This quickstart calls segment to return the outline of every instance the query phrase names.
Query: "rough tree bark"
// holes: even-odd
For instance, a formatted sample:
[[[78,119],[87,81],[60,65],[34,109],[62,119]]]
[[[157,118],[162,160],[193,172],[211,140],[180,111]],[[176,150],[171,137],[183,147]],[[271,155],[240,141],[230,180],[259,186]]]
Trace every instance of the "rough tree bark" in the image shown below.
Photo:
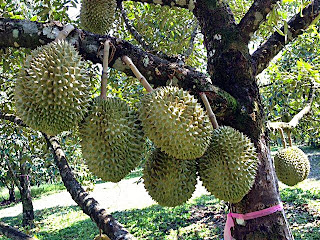
[[[252,6],[239,25],[236,24],[229,6],[221,1],[197,0],[174,1],[170,0],[136,0],[136,1],[187,8],[192,11],[198,20],[200,25],[208,55],[208,72],[212,81],[206,79],[204,75],[187,66],[180,66],[173,61],[160,58],[144,51],[126,42],[108,36],[103,38],[97,35],[79,31],[71,36],[70,41],[76,45],[84,58],[101,63],[101,59],[97,55],[98,45],[106,38],[110,39],[116,47],[116,54],[110,66],[128,74],[132,74],[130,70],[123,65],[120,60],[123,55],[129,55],[148,80],[155,85],[166,85],[169,78],[176,78],[179,86],[191,91],[196,94],[200,91],[207,91],[214,111],[218,113],[218,119],[221,124],[231,126],[243,132],[251,138],[256,147],[260,163],[254,186],[241,202],[231,206],[232,212],[247,213],[267,208],[279,204],[280,200],[276,177],[265,132],[265,120],[259,90],[255,79],[257,74],[267,67],[270,61],[285,45],[299,35],[319,16],[320,8],[320,0],[315,0],[303,10],[303,15],[298,14],[289,21],[289,30],[291,34],[286,43],[284,37],[276,33],[271,36],[268,41],[252,55],[249,54],[248,45],[250,38],[259,27],[277,1],[273,0],[255,0]],[[56,38],[50,26],[46,30],[42,24],[0,19],[0,47],[33,47],[44,44]],[[245,226],[236,224],[232,234],[236,240],[260,239],[293,239],[283,211],[263,217],[247,221]]]
[[[25,227],[33,228],[35,226],[34,223],[34,213],[32,199],[30,185],[30,181],[28,173],[29,173],[28,169],[25,163],[20,164],[20,179],[19,177],[20,182],[20,186],[19,190],[20,190],[21,199],[23,210],[22,215],[23,213],[23,217],[22,226]]]
[[[9,198],[8,201],[10,202],[12,202],[16,201],[15,191],[15,187],[14,183],[12,183],[8,185],[9,194]]]
[[[1,233],[11,239],[16,240],[37,240],[31,236],[28,235],[22,232],[15,228],[11,227],[6,224],[2,222],[0,222],[0,233]]]

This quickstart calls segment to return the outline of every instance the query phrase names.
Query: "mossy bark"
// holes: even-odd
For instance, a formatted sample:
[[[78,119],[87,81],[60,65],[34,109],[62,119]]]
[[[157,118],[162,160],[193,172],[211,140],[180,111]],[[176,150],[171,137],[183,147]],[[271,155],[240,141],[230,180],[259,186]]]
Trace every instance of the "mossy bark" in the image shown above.
[[[279,204],[280,200],[276,177],[264,128],[265,122],[262,104],[259,91],[254,73],[254,66],[248,48],[246,39],[243,39],[238,29],[232,14],[228,6],[223,3],[218,3],[215,9],[209,7],[206,0],[198,0],[194,12],[200,24],[208,54],[208,72],[211,77],[212,83],[230,94],[236,101],[238,105],[235,114],[220,119],[220,125],[229,125],[239,130],[249,136],[255,145],[260,162],[260,164],[254,185],[249,193],[239,203],[230,205],[232,212],[239,213],[247,213],[264,209]],[[282,211],[263,217],[247,221],[245,226],[236,224],[232,234],[234,238],[238,240],[245,239],[293,239],[283,211]]]

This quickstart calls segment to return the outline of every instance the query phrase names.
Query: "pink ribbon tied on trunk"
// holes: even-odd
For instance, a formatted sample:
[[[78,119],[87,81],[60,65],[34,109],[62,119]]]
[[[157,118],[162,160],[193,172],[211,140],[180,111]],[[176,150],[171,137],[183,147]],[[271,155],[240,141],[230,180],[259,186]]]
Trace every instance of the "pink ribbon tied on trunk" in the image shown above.
[[[231,212],[227,214],[227,219],[226,224],[224,230],[224,240],[233,240],[231,233],[231,228],[235,227],[234,226],[234,223],[233,218],[245,220],[248,220],[257,218],[269,215],[278,211],[284,210],[283,209],[283,204],[281,203],[279,204],[269,208],[253,212],[244,214],[232,213]]]

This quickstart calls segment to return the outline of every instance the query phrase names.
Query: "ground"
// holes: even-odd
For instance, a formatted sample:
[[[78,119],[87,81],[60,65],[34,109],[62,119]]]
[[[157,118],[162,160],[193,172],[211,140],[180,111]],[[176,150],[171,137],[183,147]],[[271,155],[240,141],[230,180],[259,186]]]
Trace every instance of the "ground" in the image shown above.
[[[125,225],[127,229],[139,239],[161,240],[166,239],[206,240],[223,239],[223,229],[226,219],[227,208],[225,203],[220,201],[209,195],[199,183],[192,199],[187,204],[174,208],[163,208],[153,202],[144,189],[143,185],[138,178],[124,180],[117,184],[107,183],[97,184],[92,194],[101,204],[121,222]],[[37,227],[31,233],[36,235],[39,239],[50,240],[70,239],[75,240],[90,240],[99,232],[95,225],[75,204],[67,192],[63,191],[33,201],[36,212]],[[280,183],[281,196],[288,219],[295,239],[308,240],[320,240],[320,151],[304,149],[308,154],[311,164],[311,172],[308,179],[294,187],[289,187]],[[21,219],[21,204],[0,210],[0,220],[12,225],[19,226]],[[0,240],[6,240],[0,234]]]

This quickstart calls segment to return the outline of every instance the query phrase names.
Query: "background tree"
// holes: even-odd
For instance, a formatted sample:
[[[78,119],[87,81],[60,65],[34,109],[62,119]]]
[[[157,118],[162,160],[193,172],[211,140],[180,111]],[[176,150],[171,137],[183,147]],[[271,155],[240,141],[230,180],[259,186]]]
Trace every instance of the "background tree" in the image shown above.
[[[319,17],[320,1],[302,1],[302,5],[294,1],[284,1],[282,6],[278,0],[234,1],[229,2],[200,0],[175,1],[167,0],[158,1],[144,0],[145,4],[125,2],[125,9],[128,10],[127,19],[132,20],[132,24],[139,34],[134,38],[123,29],[128,23],[119,20],[115,22],[112,36],[99,36],[77,29],[69,37],[86,60],[101,64],[99,55],[100,45],[107,37],[117,49],[109,66],[131,76],[131,71],[122,64],[121,57],[125,55],[130,56],[139,69],[154,86],[173,84],[182,87],[197,96],[199,92],[206,92],[220,123],[234,127],[249,136],[255,144],[261,164],[253,187],[240,203],[231,205],[232,212],[245,213],[259,210],[279,204],[280,199],[266,135],[264,112],[256,76],[263,71],[281,50],[301,34]],[[18,6],[21,15],[10,15],[10,10],[6,9],[6,19],[0,19],[0,48],[34,48],[52,41],[57,30],[61,30],[61,25],[56,23],[46,24],[28,21],[39,16],[43,20],[55,20],[70,21],[65,14],[64,2],[52,4],[52,1],[39,1],[34,6],[27,3],[25,8]],[[97,203],[92,200],[88,207],[86,204],[90,199],[72,175],[56,138],[47,138],[48,143],[54,151],[56,163],[66,186],[77,203],[112,239],[131,238],[124,229],[97,207]],[[247,221],[245,226],[236,224],[232,236],[237,239],[292,239],[283,211],[265,217]],[[173,55],[186,53],[191,38],[194,38],[194,48],[199,50],[186,57]],[[2,118],[21,123],[16,117],[7,112],[0,114]],[[197,19],[202,36],[192,37],[195,27],[194,23]],[[10,17],[27,18],[27,21],[7,19]],[[261,43],[265,39],[264,43],[255,50],[251,49],[253,45]],[[134,19],[146,19],[141,23]],[[162,6],[152,6],[155,2]],[[129,43],[119,38],[130,40]],[[184,35],[190,36],[185,40]],[[141,50],[148,47],[147,51]],[[119,0],[118,5],[123,4]],[[283,12],[288,13],[284,17]],[[203,73],[206,67],[207,73]],[[207,56],[203,56],[204,51]]]

